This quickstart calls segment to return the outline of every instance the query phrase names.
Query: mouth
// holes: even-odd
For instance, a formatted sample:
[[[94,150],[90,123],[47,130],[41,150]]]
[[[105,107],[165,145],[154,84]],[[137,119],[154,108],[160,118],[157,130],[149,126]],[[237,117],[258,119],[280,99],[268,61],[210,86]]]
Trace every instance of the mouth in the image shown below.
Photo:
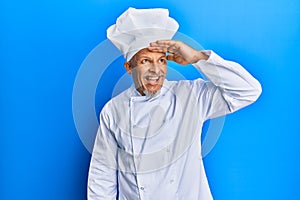
[[[147,76],[144,78],[148,81],[154,81],[158,82],[158,80],[159,80],[161,76]]]
[[[148,76],[144,76],[144,78],[146,81],[147,85],[152,86],[156,86],[160,84],[161,84],[162,78],[165,76],[163,75],[146,75]]]

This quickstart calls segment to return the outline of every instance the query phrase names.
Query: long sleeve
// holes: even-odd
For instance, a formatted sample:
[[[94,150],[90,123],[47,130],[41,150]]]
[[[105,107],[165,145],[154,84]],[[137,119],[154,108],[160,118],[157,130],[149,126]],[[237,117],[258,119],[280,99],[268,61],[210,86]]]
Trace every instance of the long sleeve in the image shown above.
[[[209,56],[209,59],[205,61],[201,60],[193,65],[200,70],[209,80],[203,83],[203,79],[198,81],[202,83],[196,86],[200,94],[197,94],[203,119],[208,119],[213,118],[227,114],[231,113],[248,105],[256,101],[260,95],[262,90],[260,83],[248,72],[239,64],[234,62],[225,60],[216,54],[212,51],[204,51],[202,52]]]
[[[110,131],[108,127],[109,127],[109,121],[107,117],[102,111],[100,117],[100,123],[95,142],[91,160],[90,165],[88,180],[88,200],[97,200],[101,199],[110,200],[115,200],[117,197],[117,176],[116,163],[117,145],[114,137]]]

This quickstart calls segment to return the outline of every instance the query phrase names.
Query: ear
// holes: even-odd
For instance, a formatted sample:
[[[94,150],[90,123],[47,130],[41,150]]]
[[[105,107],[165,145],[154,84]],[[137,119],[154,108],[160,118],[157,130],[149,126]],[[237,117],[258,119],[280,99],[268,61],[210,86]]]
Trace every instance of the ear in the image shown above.
[[[131,68],[130,62],[126,62],[125,61],[124,66],[128,74],[131,74],[132,73]]]

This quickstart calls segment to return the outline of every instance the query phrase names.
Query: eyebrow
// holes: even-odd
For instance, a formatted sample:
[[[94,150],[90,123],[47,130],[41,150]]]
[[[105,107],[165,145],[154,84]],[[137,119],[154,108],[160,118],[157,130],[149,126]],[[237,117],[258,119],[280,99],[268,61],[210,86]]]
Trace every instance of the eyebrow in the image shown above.
[[[152,58],[146,55],[147,54],[142,54],[141,56],[140,54],[139,60],[144,59],[145,58],[150,59]],[[165,58],[168,56],[164,55],[160,57],[157,59]]]
[[[161,56],[159,59],[168,57],[165,55]]]

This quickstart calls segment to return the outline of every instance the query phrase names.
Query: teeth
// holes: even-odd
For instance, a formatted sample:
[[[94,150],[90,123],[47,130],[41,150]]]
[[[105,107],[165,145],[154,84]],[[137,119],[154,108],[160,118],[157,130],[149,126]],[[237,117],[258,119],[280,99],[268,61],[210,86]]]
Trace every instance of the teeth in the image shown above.
[[[145,79],[152,81],[156,81],[160,78],[158,77],[148,77]]]

